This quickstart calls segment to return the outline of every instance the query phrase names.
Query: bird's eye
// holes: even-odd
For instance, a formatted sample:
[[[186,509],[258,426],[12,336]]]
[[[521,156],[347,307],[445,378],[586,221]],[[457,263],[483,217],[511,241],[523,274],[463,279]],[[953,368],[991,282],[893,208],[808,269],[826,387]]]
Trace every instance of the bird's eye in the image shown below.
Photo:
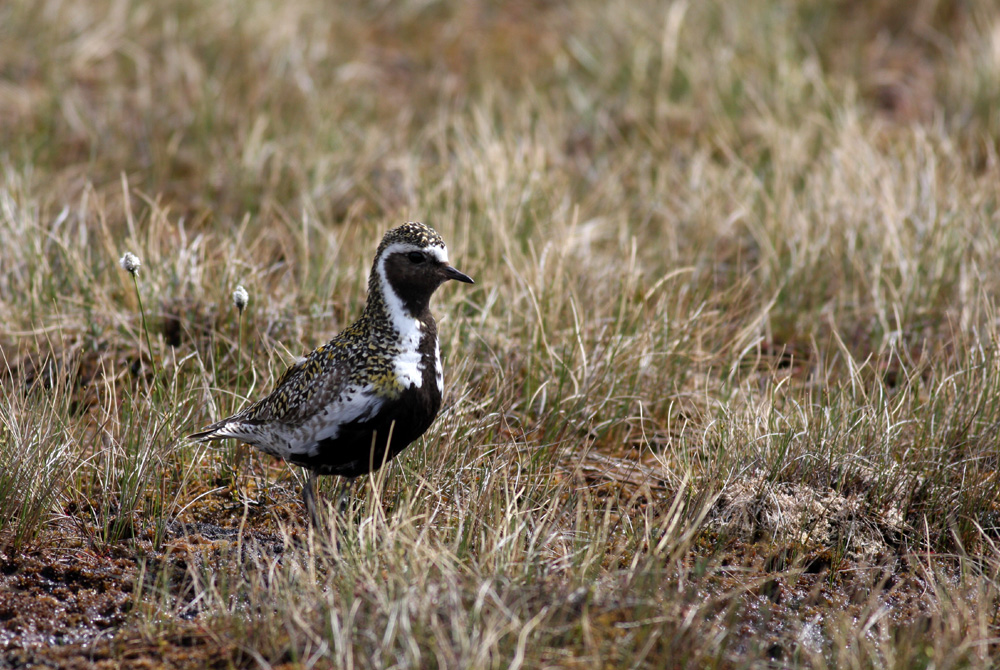
[[[408,253],[408,257],[411,262],[415,264],[423,263],[425,260],[425,256],[422,252],[416,251]]]

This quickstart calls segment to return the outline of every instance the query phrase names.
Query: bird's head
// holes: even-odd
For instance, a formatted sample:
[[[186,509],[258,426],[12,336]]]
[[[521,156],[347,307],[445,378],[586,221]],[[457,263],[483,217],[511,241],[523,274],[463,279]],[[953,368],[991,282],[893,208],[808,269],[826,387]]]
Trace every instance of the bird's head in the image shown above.
[[[417,318],[429,309],[429,301],[435,290],[445,282],[452,279],[466,283],[475,283],[471,278],[450,265],[447,248],[441,236],[430,227],[418,222],[408,222],[387,232],[377,250],[372,271],[373,289],[380,290],[390,311],[402,308],[410,317]]]

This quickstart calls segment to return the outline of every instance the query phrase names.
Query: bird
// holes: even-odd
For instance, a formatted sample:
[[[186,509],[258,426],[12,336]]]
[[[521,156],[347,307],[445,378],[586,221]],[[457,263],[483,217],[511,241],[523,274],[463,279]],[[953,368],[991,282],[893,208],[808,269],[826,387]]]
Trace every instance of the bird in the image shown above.
[[[430,311],[431,296],[449,279],[474,285],[473,279],[450,265],[446,243],[432,227],[411,220],[386,232],[375,254],[369,278],[366,305],[360,317],[326,343],[294,362],[283,374],[271,393],[239,412],[188,436],[191,441],[204,442],[234,438],[310,472],[303,488],[303,501],[314,525],[318,523],[315,496],[316,479],[322,475],[340,475],[348,489],[355,478],[377,470],[425,433],[440,411],[443,393],[443,373],[436,323]]]

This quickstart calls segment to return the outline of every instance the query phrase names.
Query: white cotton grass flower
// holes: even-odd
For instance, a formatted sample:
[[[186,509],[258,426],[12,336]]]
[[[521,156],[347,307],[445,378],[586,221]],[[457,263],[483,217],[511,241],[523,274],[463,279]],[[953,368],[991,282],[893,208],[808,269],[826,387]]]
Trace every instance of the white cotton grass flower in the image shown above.
[[[119,259],[120,266],[132,276],[144,332],[154,378],[157,378],[157,373],[153,350],[150,339],[148,325],[146,319],[142,301],[138,286],[137,278],[139,270],[141,266],[141,260],[134,254],[130,252],[125,252],[123,256]]]
[[[238,285],[232,294],[232,299],[234,304],[238,309],[241,314],[249,302],[249,294],[243,285]]]
[[[141,260],[134,254],[130,252],[125,252],[125,254],[120,258],[119,263],[121,267],[132,275],[133,277],[137,275],[141,265]]]

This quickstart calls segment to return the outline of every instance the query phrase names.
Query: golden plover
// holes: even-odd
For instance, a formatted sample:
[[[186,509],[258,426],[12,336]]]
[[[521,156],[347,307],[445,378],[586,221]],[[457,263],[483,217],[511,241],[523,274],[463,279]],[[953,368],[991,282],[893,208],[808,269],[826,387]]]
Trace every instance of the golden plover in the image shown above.
[[[387,232],[378,247],[370,274],[367,302],[362,316],[339,334],[289,367],[270,394],[240,412],[189,436],[191,440],[206,441],[234,438],[311,471],[302,495],[312,520],[316,522],[315,483],[317,475],[342,475],[349,482],[382,466],[424,433],[436,417],[442,401],[443,377],[436,323],[428,307],[434,290],[450,279],[473,284],[473,280],[450,265],[445,242],[435,230],[419,222],[409,222]]]

